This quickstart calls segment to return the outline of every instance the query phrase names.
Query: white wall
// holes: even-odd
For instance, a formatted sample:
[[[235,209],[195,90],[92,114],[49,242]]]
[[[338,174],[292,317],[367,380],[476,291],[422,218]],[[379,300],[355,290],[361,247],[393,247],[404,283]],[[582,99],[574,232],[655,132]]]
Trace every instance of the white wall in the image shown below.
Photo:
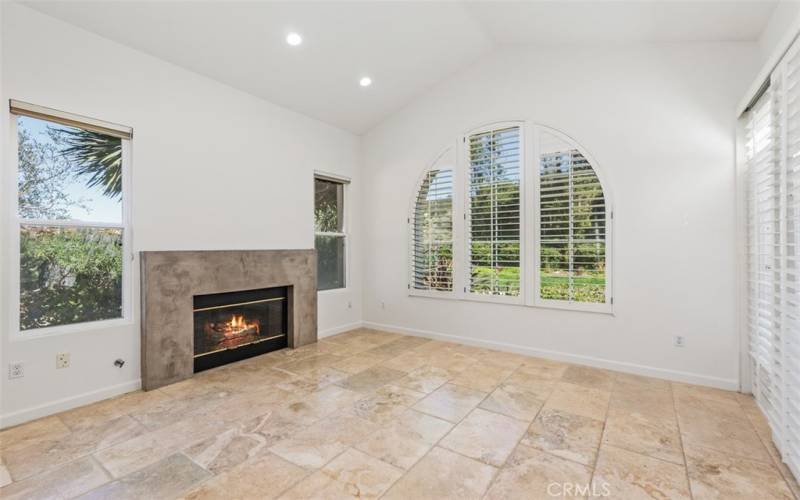
[[[758,67],[756,43],[676,44],[582,48],[505,48],[443,83],[366,135],[363,140],[364,206],[370,208],[364,222],[365,267],[364,302],[366,324],[413,333],[449,336],[453,339],[629,371],[735,389],[738,385],[738,343],[736,317],[734,162],[735,107]],[[558,128],[577,140],[597,160],[615,197],[614,316],[557,310],[407,296],[407,210],[420,172],[434,156],[468,129],[489,122],[523,118]],[[685,336],[686,348],[673,348],[673,335]]]
[[[774,10],[758,41],[758,50],[761,61],[765,62],[773,55],[776,50],[785,50],[789,41],[796,33],[800,19],[800,2],[794,1],[786,1],[778,3]]]
[[[769,77],[773,70],[797,35],[800,30],[800,2],[794,1],[784,1],[777,4],[756,43],[757,49],[757,71],[750,78],[750,84],[741,96],[737,110],[739,114],[743,113],[753,97]]]
[[[313,171],[317,169],[352,177],[348,201],[352,225],[349,290],[321,293],[319,299],[319,329],[322,334],[357,323],[361,317],[361,266],[359,137],[282,108],[20,6],[2,2],[2,102],[11,98],[133,126],[133,250],[313,248]],[[8,263],[3,259],[2,362],[2,426],[139,387],[139,324],[14,342],[8,340]],[[5,195],[13,190],[13,160],[4,153],[3,176]],[[25,378],[11,380],[5,378],[9,362],[25,363]],[[55,371],[55,354],[71,352],[71,368]],[[121,370],[111,365],[118,356],[128,361]],[[3,104],[3,120],[9,119]],[[223,196],[234,191],[237,197]]]

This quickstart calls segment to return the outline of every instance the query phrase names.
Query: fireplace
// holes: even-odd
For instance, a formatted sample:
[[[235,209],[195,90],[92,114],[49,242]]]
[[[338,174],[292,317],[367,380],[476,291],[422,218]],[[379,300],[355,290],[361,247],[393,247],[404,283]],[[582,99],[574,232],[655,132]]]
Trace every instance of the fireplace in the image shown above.
[[[141,369],[143,390],[151,390],[191,378],[196,371],[212,365],[215,357],[220,362],[232,361],[254,349],[268,350],[275,344],[294,349],[317,341],[317,273],[316,251],[312,249],[281,250],[143,251],[140,255],[141,289]],[[195,323],[204,320],[195,309],[223,306],[284,296],[283,305],[283,331],[267,335],[261,325],[264,320],[269,327],[270,319],[259,318],[259,339],[281,334],[287,336],[250,344],[251,339],[228,342],[239,347],[195,357]],[[220,300],[220,292],[239,291],[254,292],[257,298],[260,291],[282,289],[277,295],[244,300],[227,298]],[[241,329],[243,323],[254,323],[247,310],[234,314],[245,317],[231,325],[231,333]],[[221,311],[229,313],[216,321],[233,321],[233,311],[220,307]]]
[[[213,367],[287,347],[289,335],[288,329],[289,301],[288,287],[274,287],[270,288],[201,295],[195,295],[193,299],[194,329],[194,372],[202,371]]]

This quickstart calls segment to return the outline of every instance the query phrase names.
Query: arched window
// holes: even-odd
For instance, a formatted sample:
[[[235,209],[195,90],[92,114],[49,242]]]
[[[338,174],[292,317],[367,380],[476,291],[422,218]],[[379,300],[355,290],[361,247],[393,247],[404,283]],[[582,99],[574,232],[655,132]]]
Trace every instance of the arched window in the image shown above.
[[[540,224],[539,247],[540,262],[539,271],[539,297],[544,300],[601,303],[607,303],[606,268],[606,238],[607,212],[604,191],[596,172],[588,159],[572,140],[553,130],[539,127],[539,220]]]
[[[453,290],[453,169],[449,161],[451,153],[448,149],[423,175],[415,197],[412,215],[409,221],[411,228],[411,285],[415,290],[448,292]]]
[[[610,281],[611,223],[613,219],[609,191],[604,187],[602,175],[587,152],[571,138],[554,129],[524,121],[494,122],[460,136],[458,162],[453,149],[448,149],[423,175],[417,186],[409,219],[411,240],[409,289],[412,295],[436,295],[460,299],[611,313],[613,301]]]

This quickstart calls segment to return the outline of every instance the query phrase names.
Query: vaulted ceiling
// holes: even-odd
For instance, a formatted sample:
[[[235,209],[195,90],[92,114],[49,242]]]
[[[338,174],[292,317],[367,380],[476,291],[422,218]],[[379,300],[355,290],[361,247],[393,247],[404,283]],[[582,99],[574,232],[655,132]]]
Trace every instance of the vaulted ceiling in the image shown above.
[[[365,132],[426,89],[502,44],[559,45],[563,44],[706,41],[755,41],[763,30],[776,4],[770,1],[709,2],[641,1],[423,2],[213,2],[161,1],[155,2],[38,1],[25,3],[34,9],[299,112],[356,133]],[[290,30],[302,34],[302,45],[291,48],[284,40]],[[357,81],[366,74],[374,80],[370,87],[361,88]]]

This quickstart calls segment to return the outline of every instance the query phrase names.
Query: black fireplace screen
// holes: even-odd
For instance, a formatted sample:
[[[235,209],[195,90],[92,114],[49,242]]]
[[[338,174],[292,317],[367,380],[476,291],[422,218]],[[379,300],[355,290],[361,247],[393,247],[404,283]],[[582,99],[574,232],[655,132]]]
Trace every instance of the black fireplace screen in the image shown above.
[[[287,286],[266,289],[250,290],[194,296],[194,342],[195,372],[230,362],[286,347],[288,338],[288,299]]]

